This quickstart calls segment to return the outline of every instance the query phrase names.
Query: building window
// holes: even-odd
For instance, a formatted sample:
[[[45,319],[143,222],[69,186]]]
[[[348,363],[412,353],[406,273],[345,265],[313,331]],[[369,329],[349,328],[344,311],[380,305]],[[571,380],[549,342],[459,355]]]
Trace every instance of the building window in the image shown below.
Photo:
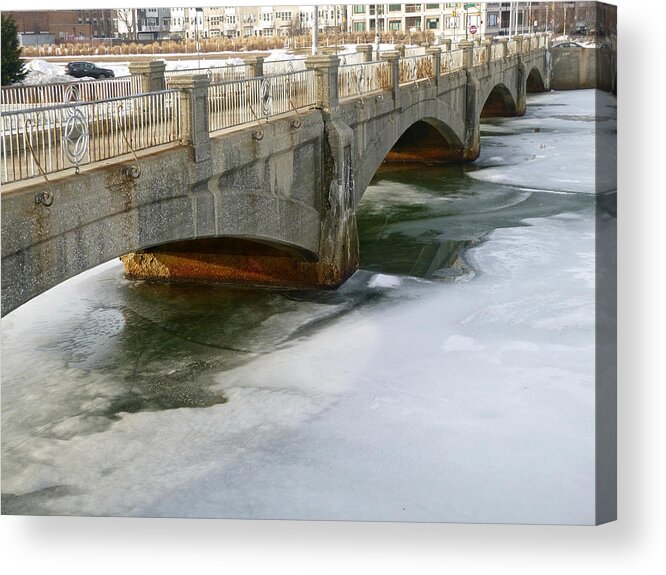
[[[398,20],[391,20],[393,21],[389,21],[389,30],[392,31],[399,31],[401,28],[401,22]]]
[[[427,29],[434,30],[439,28],[439,19],[437,18],[429,18],[426,25]]]
[[[426,4],[426,10],[438,10],[440,6],[439,4]]]
[[[361,32],[365,31],[365,23],[363,22],[354,22],[354,31],[357,32]]]
[[[365,5],[354,5],[353,8],[353,13],[356,14],[361,14],[365,13]]]
[[[411,13],[420,12],[421,8],[421,4],[406,4],[405,7],[405,12],[407,13]]]
[[[488,25],[489,27],[493,27],[497,26],[498,20],[497,14],[488,14]]]
[[[400,12],[401,10],[401,4],[389,4],[388,9],[389,12]]]
[[[446,28],[449,29],[454,29],[459,27],[458,20],[458,18],[454,17],[447,17],[446,20]]]

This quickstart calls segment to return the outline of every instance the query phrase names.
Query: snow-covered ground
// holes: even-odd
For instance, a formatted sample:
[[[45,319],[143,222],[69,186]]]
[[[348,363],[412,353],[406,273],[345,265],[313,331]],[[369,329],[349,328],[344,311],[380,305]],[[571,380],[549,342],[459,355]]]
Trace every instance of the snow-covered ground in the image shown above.
[[[85,61],[89,59],[84,56],[64,56],[47,60],[36,58],[26,60],[25,69],[29,72],[22,83],[26,85],[42,84],[57,82],[74,82],[84,80],[92,80],[89,78],[79,79],[66,75],[65,70],[67,62],[80,60]],[[198,58],[190,52],[180,54],[156,54],[151,56],[145,55],[146,59],[164,60],[166,64],[166,71],[184,69],[207,68],[243,64],[243,56],[231,57],[227,54],[220,58],[210,58],[208,54],[202,54],[205,58]],[[95,64],[100,67],[113,70],[116,77],[129,75],[129,62],[115,59],[107,61],[95,59]],[[257,51],[257,53],[268,54],[265,58],[265,62],[271,62],[287,60],[303,60],[306,56],[296,55],[285,49],[274,49],[266,51]],[[338,55],[354,54],[356,48],[355,44],[346,44],[339,47]],[[379,49],[384,50],[392,49],[393,45],[382,44]],[[249,55],[254,52],[244,52],[243,55]]]
[[[25,305],[2,320],[2,386],[3,493],[13,512],[71,514],[592,524],[594,520],[595,338],[595,228],[591,158],[576,141],[588,137],[595,106],[594,91],[542,95],[529,100],[526,118],[501,120],[504,134],[485,138],[480,168],[473,176],[502,190],[512,183],[526,190],[517,200],[552,197],[555,191],[572,204],[552,217],[525,217],[520,226],[500,227],[466,256],[475,272],[450,283],[360,271],[329,300],[278,299],[260,321],[247,316],[247,326],[233,340],[235,352],[226,345],[230,323],[205,320],[215,313],[206,302],[160,304],[159,290],[152,296],[122,279],[116,261],[73,279]],[[119,376],[149,372],[166,389],[194,363],[204,363],[233,352],[244,358],[212,371],[207,394],[227,399],[202,406],[165,409],[111,409],[120,392],[130,394],[133,379]],[[417,184],[382,186],[381,180],[363,201],[382,196],[428,198]],[[164,356],[163,338],[182,316],[195,310],[201,315],[173,336],[183,338],[174,357]],[[155,340],[135,340],[137,317],[155,326]],[[548,117],[548,130],[532,131],[525,124]],[[567,163],[566,182],[548,161]],[[195,388],[184,385],[173,392],[188,395]],[[349,305],[360,297],[368,304]]]

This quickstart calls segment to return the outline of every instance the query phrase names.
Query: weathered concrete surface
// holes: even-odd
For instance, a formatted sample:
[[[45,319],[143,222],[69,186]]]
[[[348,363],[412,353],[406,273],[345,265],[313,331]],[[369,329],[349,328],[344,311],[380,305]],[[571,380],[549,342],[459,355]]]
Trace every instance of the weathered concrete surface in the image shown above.
[[[330,97],[325,106],[301,113],[299,122],[291,115],[207,137],[207,114],[200,114],[206,79],[198,76],[184,81],[183,110],[191,110],[187,144],[140,156],[141,174],[136,180],[126,174],[121,162],[84,170],[78,176],[52,177],[51,189],[55,199],[51,207],[35,204],[35,195],[45,190],[44,182],[11,186],[2,192],[2,315],[71,276],[122,255],[128,276],[170,281],[207,281],[299,286],[338,287],[359,266],[355,209],[380,164],[404,135],[393,155],[394,159],[419,159],[427,161],[471,161],[479,155],[479,118],[486,113],[523,114],[528,77],[547,90],[549,79],[547,52],[543,49],[381,93],[338,103],[336,83],[324,75],[335,72],[333,62],[316,62],[321,79],[319,98]]]
[[[615,50],[603,48],[592,48],[573,47],[569,48],[552,48],[552,89],[560,90],[579,89],[598,89],[614,93],[617,93],[617,62]]]

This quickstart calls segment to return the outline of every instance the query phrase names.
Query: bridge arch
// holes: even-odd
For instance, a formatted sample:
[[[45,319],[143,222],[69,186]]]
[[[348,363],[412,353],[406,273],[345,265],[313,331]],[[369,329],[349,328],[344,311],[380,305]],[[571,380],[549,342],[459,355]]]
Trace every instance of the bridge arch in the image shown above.
[[[286,243],[270,238],[239,236],[218,236],[203,238],[192,238],[149,247],[121,256],[127,278],[178,281],[207,283],[205,282],[259,285],[313,285],[312,264],[318,260],[318,254],[295,244]]]
[[[446,163],[463,161],[464,144],[462,138],[449,123],[432,115],[425,115],[421,117],[412,117],[401,125],[399,129],[395,129],[391,138],[387,138],[380,142],[372,152],[371,157],[367,150],[359,150],[361,160],[358,164],[365,168],[363,172],[357,175],[356,190],[356,204],[360,201],[371,180],[381,165],[386,162]]]
[[[500,83],[495,85],[485,97],[481,108],[480,117],[502,117],[515,116],[518,111],[518,107],[516,95],[512,93],[510,89],[503,83]]]
[[[546,84],[543,77],[541,72],[538,67],[534,66],[529,70],[526,81],[526,92],[542,92],[546,91]]]

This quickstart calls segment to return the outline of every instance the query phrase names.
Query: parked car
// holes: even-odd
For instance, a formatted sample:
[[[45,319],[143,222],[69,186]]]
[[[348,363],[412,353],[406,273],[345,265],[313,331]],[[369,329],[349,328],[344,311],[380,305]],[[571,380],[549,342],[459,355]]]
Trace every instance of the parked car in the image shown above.
[[[576,47],[580,48],[584,47],[582,45],[576,42],[572,42],[571,41],[567,42],[563,42],[558,44],[553,45],[553,48],[572,48]]]
[[[66,73],[71,76],[78,78],[89,77],[97,79],[110,78],[115,76],[112,70],[99,67],[92,63],[88,62],[69,62],[66,67]]]

